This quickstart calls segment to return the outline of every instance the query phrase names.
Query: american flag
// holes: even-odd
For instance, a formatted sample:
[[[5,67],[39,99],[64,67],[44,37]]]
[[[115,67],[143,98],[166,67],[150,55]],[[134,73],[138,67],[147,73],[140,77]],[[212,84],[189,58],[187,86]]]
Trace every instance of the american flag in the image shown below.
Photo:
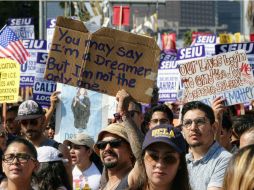
[[[21,64],[25,63],[27,59],[29,56],[29,54],[25,48],[22,43],[13,31],[7,26],[5,26],[0,32],[0,57],[5,58],[9,58],[13,59],[17,61]]]

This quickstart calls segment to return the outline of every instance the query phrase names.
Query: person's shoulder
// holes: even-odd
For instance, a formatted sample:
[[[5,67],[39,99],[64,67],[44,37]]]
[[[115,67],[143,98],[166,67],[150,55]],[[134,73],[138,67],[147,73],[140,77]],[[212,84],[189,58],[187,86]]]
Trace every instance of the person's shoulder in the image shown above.
[[[218,153],[220,157],[229,158],[233,157],[232,156],[232,153],[231,153],[228,151],[223,147],[219,145],[219,146],[216,152]]]

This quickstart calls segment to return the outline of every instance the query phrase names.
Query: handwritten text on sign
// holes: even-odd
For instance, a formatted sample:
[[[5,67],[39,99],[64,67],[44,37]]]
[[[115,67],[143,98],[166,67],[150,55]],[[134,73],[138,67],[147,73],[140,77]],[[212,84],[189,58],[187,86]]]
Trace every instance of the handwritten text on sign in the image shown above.
[[[5,103],[3,102],[12,103],[17,102],[18,98],[19,89],[20,69],[20,65],[13,60],[9,59],[0,59],[0,103]]]
[[[116,92],[112,92],[113,89],[118,89],[126,87],[128,90],[133,89],[133,91],[138,88],[144,92],[148,89],[146,86],[153,86],[155,78],[151,78],[152,74],[157,73],[157,67],[155,57],[156,51],[145,46],[135,45],[130,43],[119,41],[115,42],[113,38],[103,36],[95,35],[91,37],[91,35],[59,27],[56,27],[56,32],[53,43],[52,43],[47,65],[47,70],[44,77],[48,80],[52,80],[67,84],[86,88],[104,93],[113,95]],[[144,79],[146,82],[144,85]]]
[[[184,96],[184,101],[202,100],[213,96],[216,94],[221,94],[227,91],[239,88],[246,87],[253,85],[253,77],[250,66],[248,63],[246,54],[244,50],[239,50],[237,51],[221,54],[211,57],[188,62],[184,64],[179,64],[179,70],[183,84],[185,89]],[[211,97],[208,101],[212,101]]]

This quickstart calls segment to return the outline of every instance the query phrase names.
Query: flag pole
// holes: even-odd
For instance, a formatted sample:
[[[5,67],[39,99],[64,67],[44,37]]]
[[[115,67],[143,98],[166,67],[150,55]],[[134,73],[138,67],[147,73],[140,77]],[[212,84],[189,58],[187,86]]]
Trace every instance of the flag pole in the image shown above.
[[[4,28],[6,28],[7,25],[5,23],[4,27],[0,30],[0,34]]]

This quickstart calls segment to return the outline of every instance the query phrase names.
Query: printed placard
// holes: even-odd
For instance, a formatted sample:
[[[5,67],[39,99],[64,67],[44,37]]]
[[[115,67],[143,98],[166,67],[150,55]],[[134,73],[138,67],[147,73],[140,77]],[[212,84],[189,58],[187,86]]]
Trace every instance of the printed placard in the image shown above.
[[[170,101],[175,102],[177,99],[177,93],[179,89],[180,75],[177,66],[176,57],[177,56],[172,53],[163,53],[162,56],[158,72],[157,82],[157,86],[159,89],[159,101]]]
[[[54,18],[50,19],[47,19],[47,25],[46,23],[47,33],[47,51],[51,50],[50,49],[51,43],[52,43],[53,35],[56,24],[56,19]]]
[[[33,87],[35,79],[36,70],[36,66],[37,56],[38,52],[42,51],[46,51],[46,41],[44,40],[31,40],[27,39],[29,40],[24,40],[22,41],[24,46],[27,50],[29,52],[30,56],[25,64],[22,64],[21,67],[20,86],[23,87]]]
[[[0,103],[14,103],[18,101],[19,88],[20,70],[20,64],[19,64],[15,61],[11,59],[5,58],[1,58],[0,61]]]
[[[232,51],[241,50],[239,49],[245,50],[245,51],[247,55],[248,61],[251,66],[254,75],[254,42],[249,42],[247,43],[240,43],[224,44],[218,44],[215,46],[215,50],[216,54],[224,53]]]
[[[44,75],[45,79],[80,87],[115,96],[118,90],[125,89],[139,102],[149,103],[151,99],[154,85],[157,75],[160,50],[154,39],[108,28],[103,28],[91,34],[87,30],[82,22],[61,17],[58,17],[53,40],[49,54],[46,71]]]
[[[205,50],[206,56],[211,56],[215,54],[216,37],[216,35],[198,35],[195,40],[194,46],[203,45],[205,46]]]
[[[112,118],[111,114],[116,112],[116,102],[115,97],[110,96],[92,91],[82,88],[75,87],[59,83],[57,83],[57,91],[60,91],[59,98],[60,100],[56,108],[56,136],[53,138],[59,142],[63,142],[65,140],[70,138],[74,138],[78,133],[85,133],[93,137],[95,141],[100,130],[108,125],[108,118]]]
[[[38,52],[37,55],[36,68],[35,79],[33,89],[33,99],[39,103],[44,107],[49,107],[50,105],[50,97],[53,91],[54,92],[56,89],[56,83],[52,81],[45,80],[43,77],[45,70],[46,66],[46,62],[48,55],[48,53],[42,52]]]
[[[226,100],[228,105],[230,105],[247,102],[254,99],[254,93],[253,88],[254,81],[250,66],[248,63],[247,56],[244,50],[239,50],[214,56],[187,62],[179,65],[179,70],[184,88],[183,100],[186,102],[195,100],[199,100],[204,102],[210,105],[213,99],[218,96],[223,96]]]
[[[15,32],[19,39],[35,39],[34,27],[34,23],[33,18],[9,18],[7,21],[7,25]]]

